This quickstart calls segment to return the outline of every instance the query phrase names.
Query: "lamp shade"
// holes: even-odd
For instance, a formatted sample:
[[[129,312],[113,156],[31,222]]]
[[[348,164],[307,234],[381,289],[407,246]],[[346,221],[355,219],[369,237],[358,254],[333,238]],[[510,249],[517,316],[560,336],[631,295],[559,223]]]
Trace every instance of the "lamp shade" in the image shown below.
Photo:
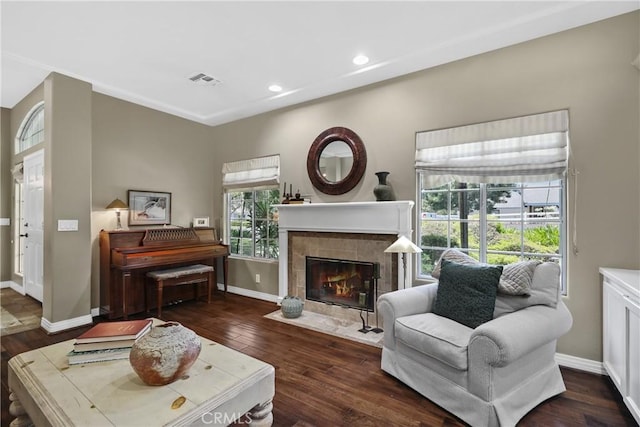
[[[128,207],[126,203],[121,200],[117,198],[113,200],[105,209],[128,209]]]
[[[416,245],[410,240],[404,236],[400,236],[393,244],[386,248],[384,252],[391,253],[421,253],[422,249]]]

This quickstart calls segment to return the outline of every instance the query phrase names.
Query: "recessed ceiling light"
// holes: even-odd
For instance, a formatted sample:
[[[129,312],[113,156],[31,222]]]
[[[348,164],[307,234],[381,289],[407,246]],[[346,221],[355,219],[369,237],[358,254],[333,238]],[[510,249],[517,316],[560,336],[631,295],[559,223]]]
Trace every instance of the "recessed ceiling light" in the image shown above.
[[[271,84],[268,89],[272,92],[280,92],[284,89],[279,85],[275,84]]]
[[[363,55],[358,55],[353,58],[353,63],[356,65],[364,65],[368,63],[369,62],[369,58],[367,56]]]

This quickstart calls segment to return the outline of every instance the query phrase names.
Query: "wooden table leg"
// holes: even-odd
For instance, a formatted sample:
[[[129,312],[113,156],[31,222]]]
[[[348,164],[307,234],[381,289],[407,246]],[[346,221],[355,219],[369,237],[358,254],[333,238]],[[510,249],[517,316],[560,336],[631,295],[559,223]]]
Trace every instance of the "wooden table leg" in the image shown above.
[[[157,317],[161,319],[161,315],[163,296],[163,280],[157,280]]]
[[[9,413],[16,418],[10,423],[10,427],[21,427],[32,426],[34,425],[16,395],[12,392],[9,396],[10,404],[9,409]]]
[[[273,416],[272,412],[273,406],[271,400],[263,404],[257,405],[253,408],[247,413],[247,418],[248,424],[252,426],[263,427],[267,427],[273,425]]]
[[[131,273],[129,272],[123,272],[122,277],[122,304],[123,316],[126,321],[128,319],[127,308],[127,300],[126,296],[127,280],[131,277]]]
[[[210,305],[211,302],[212,288],[213,288],[215,277],[215,269],[209,272],[208,273],[208,298],[207,300]]]
[[[148,283],[145,278],[143,284],[144,282],[144,290],[145,308],[145,312],[148,313],[150,312],[150,305],[148,291]]]

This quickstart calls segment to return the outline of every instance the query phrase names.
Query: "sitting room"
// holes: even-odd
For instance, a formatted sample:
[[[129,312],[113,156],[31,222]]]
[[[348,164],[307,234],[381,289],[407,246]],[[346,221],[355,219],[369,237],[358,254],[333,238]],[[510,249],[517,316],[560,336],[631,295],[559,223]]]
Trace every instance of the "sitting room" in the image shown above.
[[[0,277],[2,317],[2,427],[24,425],[110,425],[245,424],[288,426],[378,425],[567,426],[640,424],[640,23],[638,2],[577,1],[569,2],[43,2],[2,2],[2,103],[0,113]],[[133,366],[134,352],[143,340],[169,330],[175,323],[199,344],[191,365],[164,385],[149,385]],[[79,363],[80,336],[100,324],[150,319],[154,325],[120,351],[99,349],[119,359]],[[122,416],[122,405],[131,405],[131,416]]]

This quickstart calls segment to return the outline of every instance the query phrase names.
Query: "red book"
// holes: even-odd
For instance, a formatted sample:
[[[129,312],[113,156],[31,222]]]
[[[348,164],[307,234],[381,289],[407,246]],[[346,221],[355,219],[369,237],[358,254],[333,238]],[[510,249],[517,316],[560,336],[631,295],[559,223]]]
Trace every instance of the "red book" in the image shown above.
[[[152,319],[120,321],[98,323],[90,329],[76,338],[76,343],[86,343],[134,339],[139,338],[151,329]]]

